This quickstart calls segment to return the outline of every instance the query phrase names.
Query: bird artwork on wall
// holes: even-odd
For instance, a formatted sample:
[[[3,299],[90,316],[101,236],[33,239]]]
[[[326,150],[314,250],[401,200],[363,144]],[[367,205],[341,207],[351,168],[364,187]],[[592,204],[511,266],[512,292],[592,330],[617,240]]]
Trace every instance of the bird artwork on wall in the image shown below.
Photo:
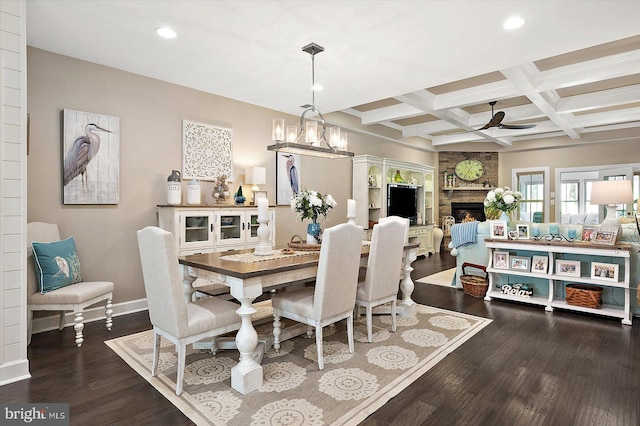
[[[65,109],[63,113],[64,124],[63,141],[63,198],[64,204],[119,204],[119,118],[100,114]]]
[[[289,204],[291,200],[300,190],[301,185],[300,180],[301,162],[300,155],[296,154],[289,154],[277,153],[277,159],[276,170],[277,176],[276,183],[277,203],[278,205]]]

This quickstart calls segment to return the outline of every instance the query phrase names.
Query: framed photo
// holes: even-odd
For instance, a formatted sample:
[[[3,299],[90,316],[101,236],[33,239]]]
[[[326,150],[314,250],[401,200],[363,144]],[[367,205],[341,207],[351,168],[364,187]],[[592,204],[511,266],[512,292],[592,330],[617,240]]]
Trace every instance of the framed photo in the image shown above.
[[[301,155],[297,154],[288,154],[277,152],[276,155],[276,205],[290,205],[290,200],[301,190]]]
[[[264,199],[268,198],[267,195],[267,191],[262,191],[258,190],[260,191],[254,191],[253,194],[253,201],[257,206],[257,202],[259,199],[266,198]]]
[[[530,229],[528,224],[517,224],[516,226],[516,230],[518,234],[518,239],[529,239],[530,237]]]
[[[592,262],[591,265],[591,278],[600,280],[613,281],[618,282],[619,264],[610,264],[606,263]]]
[[[494,269],[509,269],[509,252],[494,251],[493,256],[493,265]]]
[[[580,261],[569,260],[557,259],[556,262],[556,274],[558,275],[576,277],[580,277],[581,271],[580,265]]]
[[[604,229],[599,229],[595,231],[594,235],[591,242],[597,244],[614,245],[616,241],[618,230],[617,228],[602,228]]]
[[[89,112],[64,109],[63,114],[63,201],[64,205],[75,204],[119,204],[119,179],[120,165],[119,161],[120,129],[119,117]]]
[[[548,267],[548,256],[534,255],[532,258],[531,272],[540,273],[547,273]]]
[[[517,256],[511,256],[510,259],[510,269],[512,270],[523,271],[528,272],[530,269],[530,264],[531,258],[527,257]]]
[[[508,230],[506,221],[494,220],[496,221],[490,221],[490,237],[493,239],[508,239],[508,234],[507,230]]]
[[[582,229],[582,241],[588,242],[592,241],[593,238],[596,230],[596,226],[589,226],[585,225]]]

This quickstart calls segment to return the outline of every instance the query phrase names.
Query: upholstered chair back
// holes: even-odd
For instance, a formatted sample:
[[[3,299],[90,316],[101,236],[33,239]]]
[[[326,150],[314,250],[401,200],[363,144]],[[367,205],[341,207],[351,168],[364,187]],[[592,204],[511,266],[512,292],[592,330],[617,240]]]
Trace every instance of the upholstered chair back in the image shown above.
[[[40,222],[29,222],[27,225],[27,298],[39,291],[35,270],[35,266],[33,257],[32,242],[52,242],[60,240],[60,236],[58,226],[55,224]]]
[[[354,224],[344,223],[325,230],[323,234],[323,239],[320,254],[314,297],[314,320],[326,319],[354,308],[362,244],[363,228]]]
[[[405,244],[408,243],[409,232],[410,222],[408,218],[404,218],[397,216],[387,216],[389,217],[384,217],[379,220],[378,224],[382,225],[386,223],[387,222],[395,222],[399,221],[405,224],[404,241]]]
[[[179,339],[188,335],[186,304],[184,297],[181,277],[178,260],[177,261],[175,242],[171,233],[154,226],[149,226],[137,232],[139,249],[150,318],[152,325],[163,330]]]
[[[373,230],[367,269],[365,277],[365,300],[371,301],[394,295],[398,292],[404,244],[408,237],[409,220],[392,215],[374,226]]]

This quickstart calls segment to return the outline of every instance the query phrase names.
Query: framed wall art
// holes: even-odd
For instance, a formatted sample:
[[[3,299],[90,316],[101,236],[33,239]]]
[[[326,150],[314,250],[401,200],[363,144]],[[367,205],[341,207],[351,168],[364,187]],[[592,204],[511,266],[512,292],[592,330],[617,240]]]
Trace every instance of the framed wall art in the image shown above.
[[[613,281],[618,282],[619,265],[615,264],[592,262],[591,265],[591,278],[594,279]]]
[[[276,205],[290,205],[291,198],[296,195],[301,189],[301,156],[298,154],[289,154],[277,152],[276,155]]]
[[[215,181],[220,175],[225,175],[227,182],[233,182],[232,140],[233,136],[233,129],[185,120],[183,120],[182,173],[183,180],[196,178],[200,180]]]
[[[120,128],[119,117],[112,116],[96,113],[64,109],[63,114],[63,204],[119,204],[119,142]]]

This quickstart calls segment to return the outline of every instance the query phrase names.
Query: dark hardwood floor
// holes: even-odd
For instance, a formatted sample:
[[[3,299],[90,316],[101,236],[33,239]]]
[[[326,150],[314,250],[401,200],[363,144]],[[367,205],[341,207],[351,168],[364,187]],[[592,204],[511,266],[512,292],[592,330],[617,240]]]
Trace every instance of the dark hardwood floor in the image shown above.
[[[561,311],[547,313],[540,307],[500,301],[488,302],[465,295],[461,291],[438,286],[417,284],[413,297],[416,302],[493,319],[493,323],[460,347],[363,422],[364,425],[626,425],[640,425],[640,325],[622,326],[619,320]],[[4,402],[66,402],[70,404],[71,425],[133,424],[138,425],[188,425],[192,423],[103,343],[107,340],[150,328],[148,313],[142,312],[114,318],[114,329],[108,334],[102,321],[85,324],[85,342],[81,348],[74,347],[73,327],[34,335],[28,350],[32,379],[0,387],[0,400]],[[413,280],[454,266],[455,258],[444,252],[415,261]]]

